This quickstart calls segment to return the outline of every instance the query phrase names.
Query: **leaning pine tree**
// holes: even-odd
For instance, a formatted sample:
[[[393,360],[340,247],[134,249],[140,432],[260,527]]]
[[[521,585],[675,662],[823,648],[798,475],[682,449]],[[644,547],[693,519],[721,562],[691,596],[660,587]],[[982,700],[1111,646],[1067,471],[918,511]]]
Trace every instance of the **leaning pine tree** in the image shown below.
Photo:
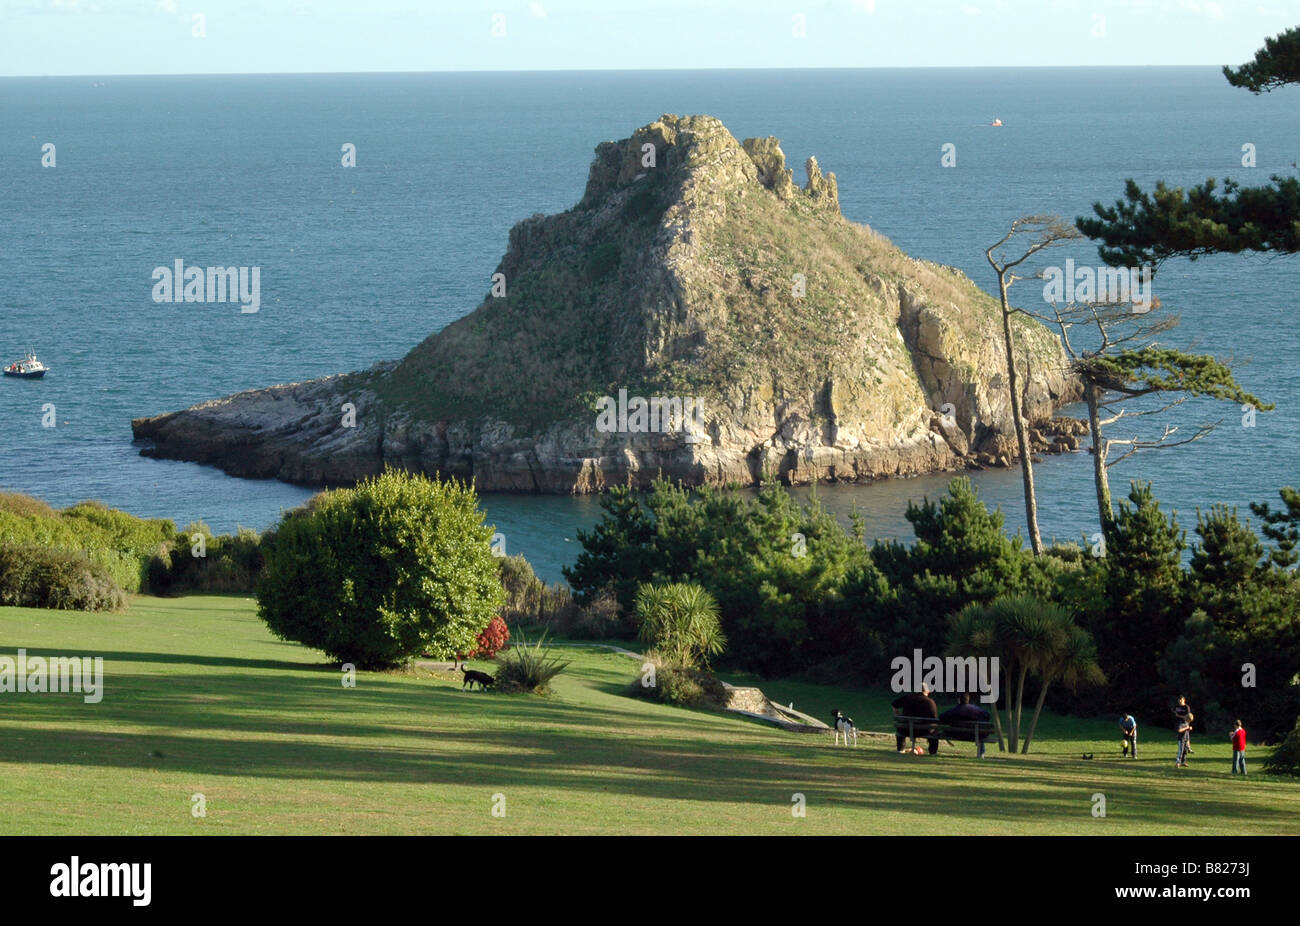
[[[391,470],[349,489],[322,492],[305,508],[287,514],[266,545],[264,573],[257,590],[259,615],[277,636],[322,650],[333,658],[365,668],[390,667],[424,651],[443,658],[474,649],[477,637],[504,603],[497,562],[489,547],[493,529],[486,525],[473,488],[456,481],[442,482]]]

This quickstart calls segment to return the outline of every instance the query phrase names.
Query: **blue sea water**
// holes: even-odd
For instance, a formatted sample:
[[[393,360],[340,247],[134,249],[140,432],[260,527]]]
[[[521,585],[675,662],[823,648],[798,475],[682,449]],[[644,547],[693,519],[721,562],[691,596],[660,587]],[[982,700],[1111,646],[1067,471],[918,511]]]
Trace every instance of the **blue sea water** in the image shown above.
[[[565,211],[581,197],[593,148],[669,112],[715,114],[737,137],[777,135],[799,180],[808,154],[838,176],[843,213],[884,233],[911,255],[959,267],[986,289],[994,283],[982,252],[1019,216],[1032,213],[1087,214],[1092,202],[1118,199],[1125,179],[1187,185],[1215,176],[1262,184],[1273,173],[1293,174],[1300,151],[1299,98],[1294,91],[1255,96],[1229,87],[1215,68],[1060,68],[35,78],[0,78],[0,356],[7,363],[30,345],[53,370],[43,382],[0,381],[0,488],[34,494],[58,506],[93,497],[140,515],[262,528],[311,494],[302,487],[230,478],[208,467],[142,458],[131,442],[130,421],[246,389],[355,369],[402,355],[427,335],[472,310],[485,294],[513,223],[532,214]],[[1245,387],[1278,407],[1246,428],[1236,407],[1191,402],[1177,414],[1183,425],[1223,418],[1220,429],[1187,448],[1137,455],[1112,472],[1118,495],[1130,478],[1149,479],[1163,503],[1194,523],[1194,508],[1274,498],[1278,487],[1299,482],[1295,295],[1300,259],[1235,256],[1169,264],[1156,279],[1156,293],[1184,319],[1168,342],[1233,358]],[[599,516],[595,499],[491,495],[483,503],[513,553],[524,553],[549,580],[577,555],[576,531]],[[238,305],[154,303],[152,270],[178,259],[194,264],[261,267],[261,310],[242,314]],[[1044,534],[1072,540],[1097,530],[1090,458],[1084,453],[1046,459],[1037,469]],[[819,490],[836,512],[861,509],[874,536],[911,536],[902,515],[908,499],[941,494],[947,475]],[[1017,471],[976,473],[982,496],[1002,507],[1013,530],[1024,518]],[[1096,251],[1085,244],[1059,255],[1095,265]],[[956,145],[957,167],[940,166],[943,144]],[[342,168],[340,148],[356,145],[356,168]],[[1255,145],[1258,167],[1242,167],[1242,145]],[[41,167],[42,145],[55,144],[56,167]],[[45,404],[55,405],[58,427],[41,427]],[[1017,297],[1027,304],[1037,298],[1026,281]]]

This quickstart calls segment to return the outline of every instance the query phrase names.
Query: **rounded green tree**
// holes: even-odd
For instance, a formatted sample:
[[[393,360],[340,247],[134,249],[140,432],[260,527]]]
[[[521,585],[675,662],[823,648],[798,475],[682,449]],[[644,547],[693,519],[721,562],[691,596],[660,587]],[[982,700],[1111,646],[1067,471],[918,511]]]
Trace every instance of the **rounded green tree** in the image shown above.
[[[265,569],[257,591],[259,615],[277,636],[323,650],[333,658],[365,668],[391,667],[423,651],[442,658],[469,651],[504,601],[496,559],[490,550],[491,528],[484,525],[473,488],[456,481],[443,482],[392,470],[352,487],[319,494],[305,508],[286,514],[267,544]]]

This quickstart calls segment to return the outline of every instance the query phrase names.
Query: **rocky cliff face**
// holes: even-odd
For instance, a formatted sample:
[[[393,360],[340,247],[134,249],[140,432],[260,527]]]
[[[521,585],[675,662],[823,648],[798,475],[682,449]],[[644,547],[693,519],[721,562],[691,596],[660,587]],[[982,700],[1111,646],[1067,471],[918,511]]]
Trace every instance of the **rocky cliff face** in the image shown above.
[[[776,138],[737,140],[714,118],[665,116],[622,141],[598,145],[583,199],[565,214],[527,219],[512,228],[498,286],[476,310],[422,343],[402,360],[352,374],[242,393],[182,411],[132,422],[136,438],[150,442],[143,454],[215,464],[232,474],[320,485],[350,482],[390,466],[473,479],[481,491],[592,492],[616,484],[644,485],[659,474],[690,483],[755,483],[767,472],[791,482],[857,480],[1011,462],[1015,451],[996,302],[956,270],[908,258],[881,235],[840,216],[836,178],[808,158],[806,187],[797,187]],[[1014,331],[1036,449],[1077,449],[1076,428],[1053,410],[1080,395],[1053,334],[1023,319]],[[651,421],[636,399],[663,399]],[[658,415],[690,400],[695,414]]]

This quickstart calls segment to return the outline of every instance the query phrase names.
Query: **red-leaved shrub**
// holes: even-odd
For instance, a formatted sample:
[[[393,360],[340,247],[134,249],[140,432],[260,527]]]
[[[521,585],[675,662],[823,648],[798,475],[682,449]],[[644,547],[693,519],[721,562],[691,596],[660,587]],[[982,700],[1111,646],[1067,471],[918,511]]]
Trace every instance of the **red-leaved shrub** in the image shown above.
[[[503,648],[508,641],[510,636],[508,628],[503,618],[499,615],[493,617],[485,629],[478,634],[476,647],[468,654],[469,658],[480,658],[491,659]]]

